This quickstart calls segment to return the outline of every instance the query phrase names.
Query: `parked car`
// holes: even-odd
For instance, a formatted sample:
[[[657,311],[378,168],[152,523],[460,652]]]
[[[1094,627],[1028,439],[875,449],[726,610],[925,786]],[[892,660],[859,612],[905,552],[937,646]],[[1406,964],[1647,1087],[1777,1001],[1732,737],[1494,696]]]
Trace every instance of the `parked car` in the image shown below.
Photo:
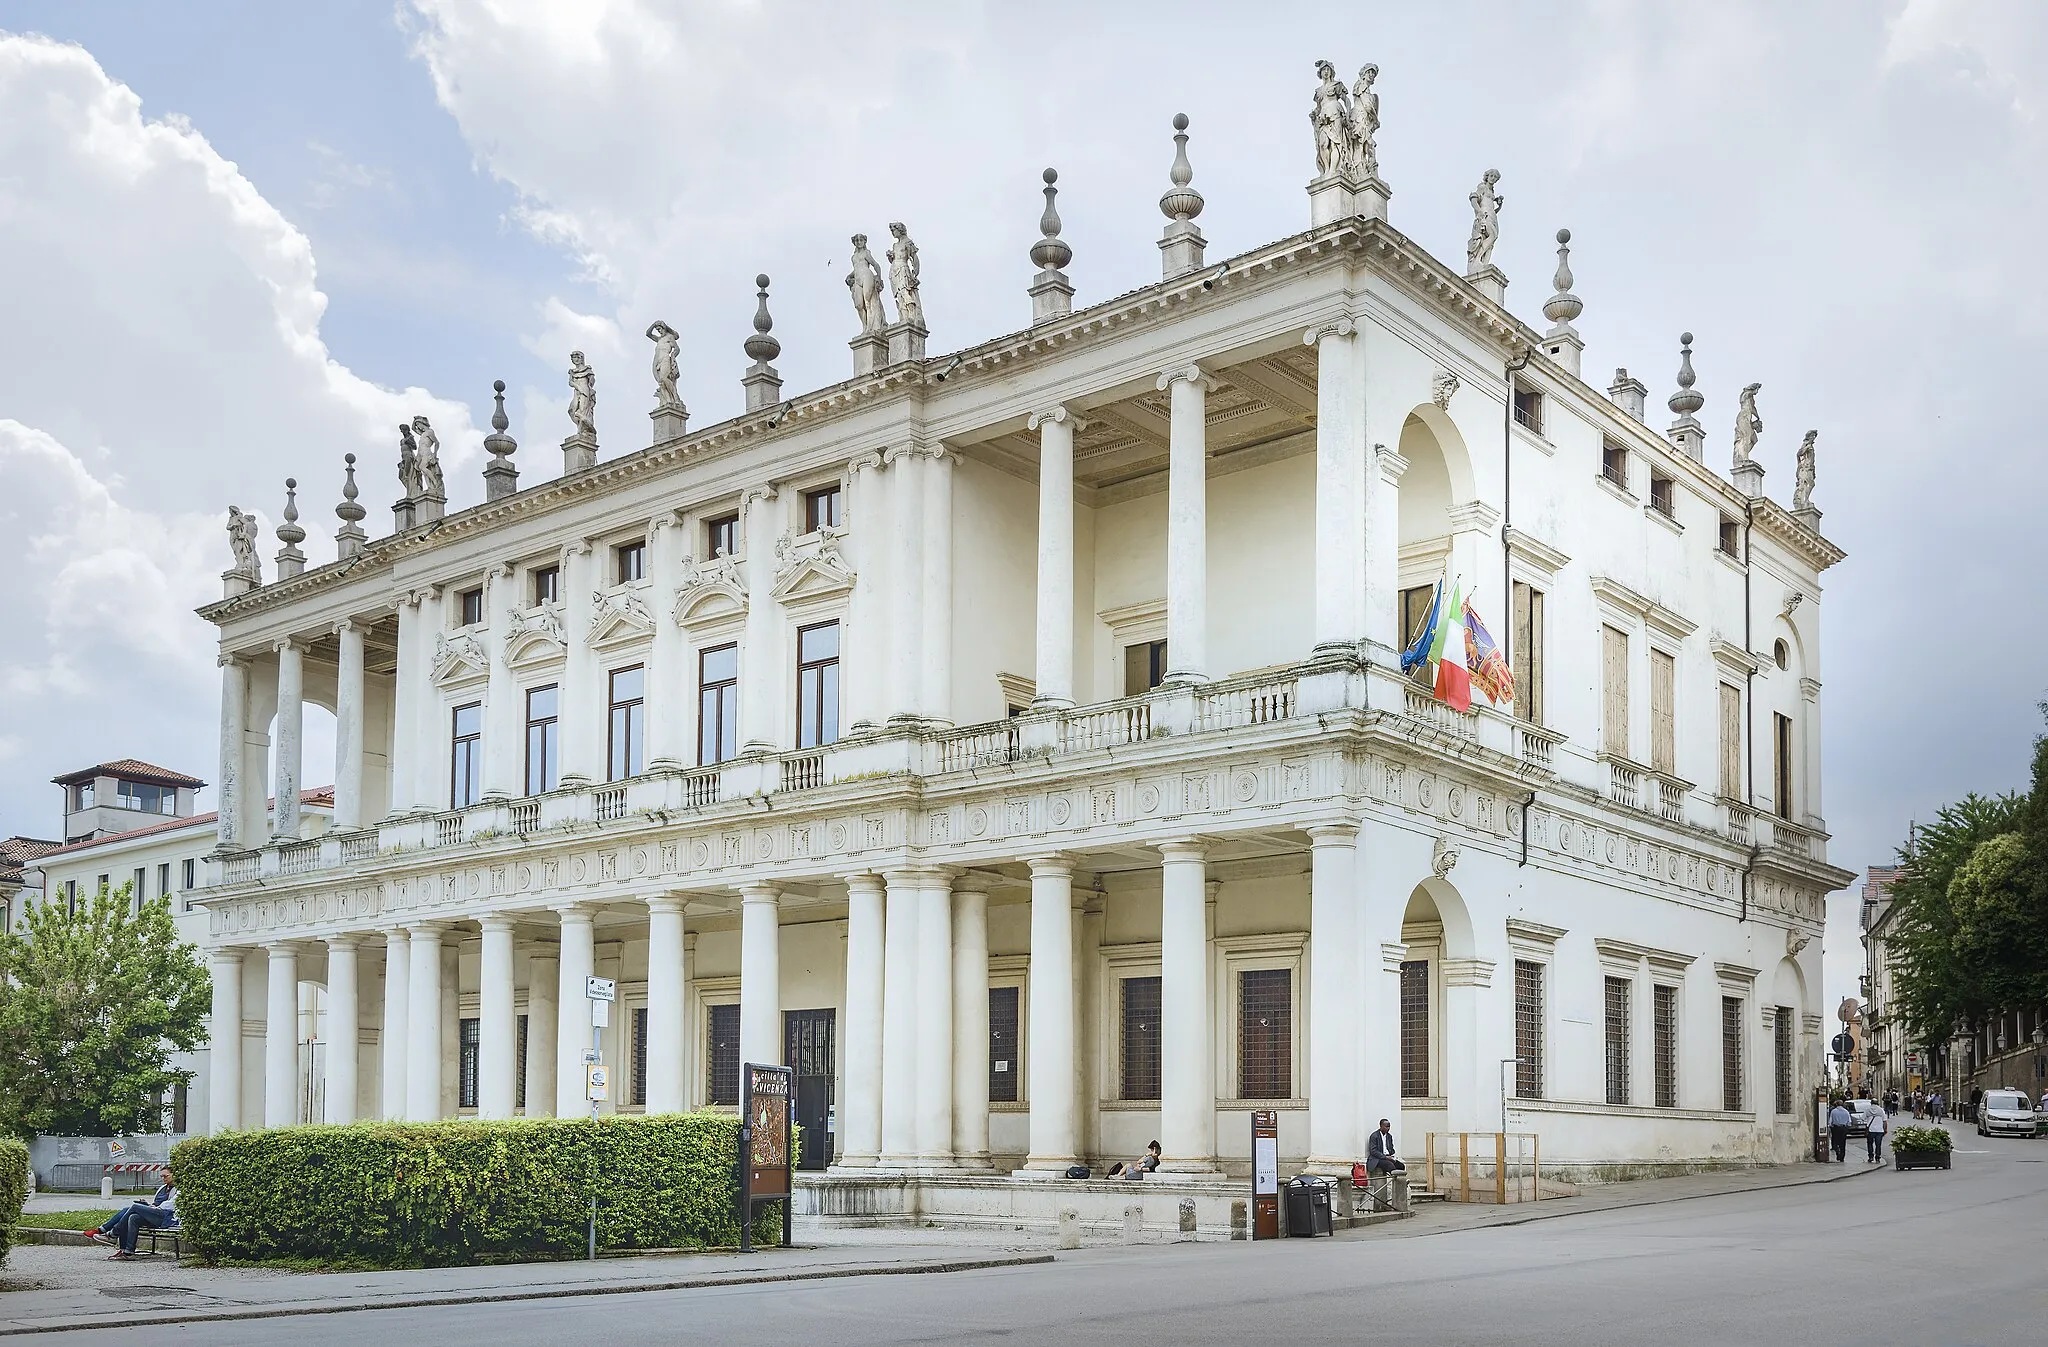
[[[1977,1133],[1984,1136],[1999,1135],[2033,1136],[2036,1129],[2035,1113],[2026,1095],[2004,1088],[1985,1092],[1978,1115]]]
[[[1867,1099],[1856,1099],[1846,1102],[1851,1114],[1850,1137],[1867,1135],[1872,1113],[1883,1109],[1882,1103]]]

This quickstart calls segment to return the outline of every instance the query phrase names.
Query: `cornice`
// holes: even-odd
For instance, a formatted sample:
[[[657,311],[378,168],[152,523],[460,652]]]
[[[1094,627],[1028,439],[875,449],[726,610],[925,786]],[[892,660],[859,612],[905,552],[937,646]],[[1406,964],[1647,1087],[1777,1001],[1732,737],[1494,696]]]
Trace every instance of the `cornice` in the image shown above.
[[[1788,510],[1768,498],[1756,497],[1749,500],[1752,525],[1811,565],[1818,574],[1845,559],[1846,552],[1801,522]]]
[[[1512,556],[1525,561],[1547,576],[1552,578],[1571,561],[1568,555],[1523,530],[1510,525],[1505,530],[1504,537]]]

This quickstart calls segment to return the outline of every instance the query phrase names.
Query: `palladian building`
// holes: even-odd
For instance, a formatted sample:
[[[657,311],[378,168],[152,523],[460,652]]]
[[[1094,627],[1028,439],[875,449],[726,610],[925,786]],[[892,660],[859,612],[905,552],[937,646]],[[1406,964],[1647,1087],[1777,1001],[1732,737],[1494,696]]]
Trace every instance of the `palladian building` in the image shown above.
[[[724,377],[652,324],[648,443],[599,447],[591,366],[575,355],[561,468],[510,438],[500,390],[480,504],[450,511],[433,428],[421,417],[400,432],[402,498],[372,538],[348,467],[335,560],[309,565],[294,502],[273,576],[263,575],[253,518],[236,512],[225,598],[202,611],[221,633],[219,838],[200,894],[216,988],[209,1120],[217,1128],[361,1119],[586,1115],[593,976],[617,983],[595,1040],[612,1071],[603,1113],[733,1107],[744,1061],[793,1066],[813,1211],[1049,1219],[1045,1186],[1162,1143],[1162,1175],[1199,1193],[1241,1192],[1254,1110],[1277,1111],[1282,1171],[1347,1172],[1384,1116],[1412,1165],[1432,1134],[1526,1132],[1569,1174],[1801,1158],[1822,1063],[1822,903],[1851,876],[1828,863],[1821,795],[1820,577],[1844,555],[1820,534],[1809,433],[1788,508],[1764,493],[1755,383],[1709,446],[1686,335],[1665,426],[1636,377],[1588,382],[1564,229],[1539,329],[1506,307],[1499,173],[1479,171],[1466,257],[1447,264],[1390,223],[1371,74],[1349,89],[1324,65],[1312,100],[1314,166],[1302,232],[1224,259],[1206,252],[1185,117],[1161,146],[1161,275],[1086,305],[1047,169],[1039,241],[1017,263],[1017,332],[929,354],[916,245],[904,223],[852,238],[849,378],[813,392],[782,388],[765,275],[754,315],[733,314],[743,413],[693,429],[681,392]],[[1438,585],[1467,597],[1515,687],[1463,710],[1402,656],[1443,615]],[[301,814],[304,706],[335,714],[332,818],[316,837]],[[299,1088],[301,1003],[318,1004],[319,1081]],[[1741,334],[1727,334],[1701,363],[1738,367]]]

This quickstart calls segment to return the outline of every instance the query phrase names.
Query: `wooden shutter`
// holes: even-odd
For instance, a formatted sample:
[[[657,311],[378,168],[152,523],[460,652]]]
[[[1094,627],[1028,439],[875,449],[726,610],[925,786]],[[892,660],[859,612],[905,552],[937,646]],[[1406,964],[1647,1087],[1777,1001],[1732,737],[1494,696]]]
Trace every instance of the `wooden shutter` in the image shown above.
[[[1720,794],[1727,798],[1736,800],[1742,796],[1742,733],[1741,692],[1736,686],[1724,683],[1719,688],[1720,712]]]
[[[1544,612],[1545,594],[1526,584],[1516,581],[1513,587],[1512,666],[1516,684],[1516,714],[1533,725],[1544,723],[1543,692]]]
[[[1651,767],[1659,773],[1675,774],[1675,658],[1667,652],[1653,649],[1651,653],[1651,714],[1652,746]]]
[[[1137,696],[1149,690],[1150,652],[1149,642],[1138,642],[1124,648],[1123,696]]]
[[[1628,636],[1612,626],[1603,626],[1603,750],[1612,756],[1629,758],[1628,655]]]

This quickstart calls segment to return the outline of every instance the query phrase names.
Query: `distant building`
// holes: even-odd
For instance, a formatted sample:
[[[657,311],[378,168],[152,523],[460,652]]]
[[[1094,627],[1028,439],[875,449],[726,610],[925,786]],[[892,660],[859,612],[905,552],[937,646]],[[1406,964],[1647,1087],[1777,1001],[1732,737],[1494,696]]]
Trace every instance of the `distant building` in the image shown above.
[[[88,767],[53,778],[54,783],[65,789],[63,838],[67,844],[84,842],[109,835],[134,831],[158,819],[188,818],[193,812],[197,791],[206,785],[202,780],[134,759],[123,759]]]
[[[62,843],[16,835],[0,841],[0,931],[10,927],[17,909],[17,896],[25,885],[24,868],[37,858],[57,849]]]
[[[1860,921],[1867,966],[1862,979],[1863,1002],[1864,1054],[1872,1067],[1872,1088],[1880,1092],[1893,1088],[1906,1091],[1921,1087],[1927,1074],[1927,1048],[1913,1044],[1904,1026],[1895,1017],[1895,972],[1889,945],[1893,907],[1891,889],[1903,872],[1896,866],[1869,866],[1861,893]]]

